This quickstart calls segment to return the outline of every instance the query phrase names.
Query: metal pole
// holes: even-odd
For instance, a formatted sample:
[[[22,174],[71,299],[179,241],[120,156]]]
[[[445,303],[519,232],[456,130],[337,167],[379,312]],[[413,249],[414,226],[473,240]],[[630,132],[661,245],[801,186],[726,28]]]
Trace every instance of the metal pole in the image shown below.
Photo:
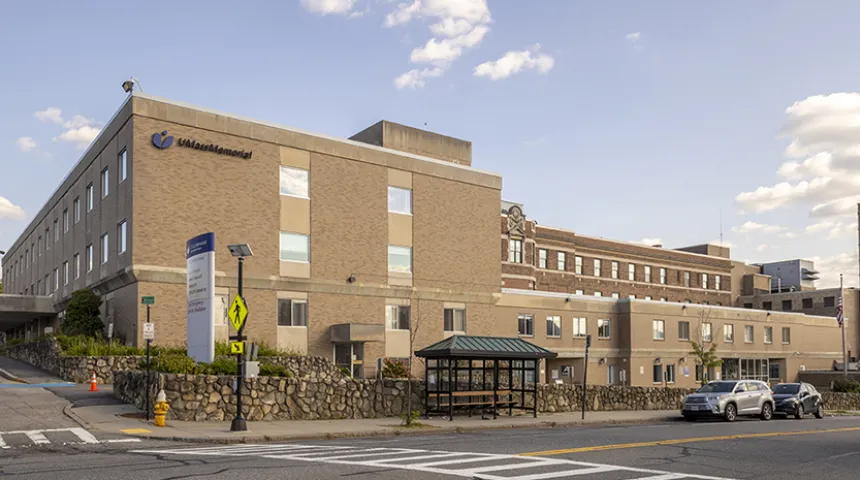
[[[586,407],[587,395],[586,390],[587,378],[588,355],[590,344],[591,336],[587,334],[586,340],[586,344],[584,362],[583,376],[582,387],[582,394],[581,417],[584,421]]]
[[[843,276],[844,275],[840,274],[840,296],[839,300],[841,305],[842,311],[842,323],[841,327],[842,339],[843,361],[843,372],[844,376],[848,377],[848,362],[846,346],[845,309],[843,293]]]
[[[146,420],[149,421],[150,419],[150,350],[151,340],[147,339],[146,342],[146,379],[145,400]],[[146,313],[146,323],[150,323],[150,306],[151,305],[147,304]]]
[[[237,355],[237,379],[236,398],[237,412],[231,424],[231,431],[247,431],[247,426],[246,421],[243,416],[242,392],[245,376],[244,354]],[[243,269],[244,257],[238,257],[238,296],[244,300],[243,293]],[[238,341],[244,341],[243,330],[244,332],[244,323],[238,331]]]

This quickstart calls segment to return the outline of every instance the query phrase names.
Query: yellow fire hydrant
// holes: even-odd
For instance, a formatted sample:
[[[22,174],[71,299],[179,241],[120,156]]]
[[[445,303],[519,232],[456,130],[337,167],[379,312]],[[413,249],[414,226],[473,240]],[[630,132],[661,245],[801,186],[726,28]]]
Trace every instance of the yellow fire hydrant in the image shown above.
[[[165,416],[169,409],[170,408],[166,401],[166,396],[163,390],[160,390],[156,398],[156,403],[153,408],[154,416],[155,417],[154,422],[154,426],[165,427]]]

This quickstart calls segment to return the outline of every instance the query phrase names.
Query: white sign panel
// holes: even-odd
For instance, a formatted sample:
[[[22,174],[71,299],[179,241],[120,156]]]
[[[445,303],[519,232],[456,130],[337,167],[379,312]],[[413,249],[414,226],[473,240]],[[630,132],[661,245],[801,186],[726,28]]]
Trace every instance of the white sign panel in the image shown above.
[[[196,361],[210,363],[214,360],[214,332],[215,300],[214,290],[215,286],[214,273],[214,233],[206,233],[190,239],[187,243],[186,255],[187,261],[187,343],[188,355]]]
[[[155,332],[154,323],[143,323],[143,336],[144,340],[155,340]]]

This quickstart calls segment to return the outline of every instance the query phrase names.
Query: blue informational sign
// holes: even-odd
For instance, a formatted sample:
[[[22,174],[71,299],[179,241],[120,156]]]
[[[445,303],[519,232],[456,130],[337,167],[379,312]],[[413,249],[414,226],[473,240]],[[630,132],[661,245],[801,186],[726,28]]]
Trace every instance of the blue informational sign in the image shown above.
[[[186,253],[187,263],[187,344],[188,356],[199,362],[211,363],[214,359],[214,346],[215,282],[214,277],[215,259],[214,254],[215,241],[214,232],[199,235],[187,241]]]

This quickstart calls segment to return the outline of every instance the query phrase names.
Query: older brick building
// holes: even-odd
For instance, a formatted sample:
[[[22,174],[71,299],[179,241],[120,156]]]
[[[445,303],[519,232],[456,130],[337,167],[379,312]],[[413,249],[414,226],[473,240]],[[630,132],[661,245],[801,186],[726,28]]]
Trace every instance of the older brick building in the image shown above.
[[[104,297],[103,317],[128,344],[142,343],[143,296],[156,296],[153,314],[158,343],[179,344],[186,342],[186,240],[207,231],[215,234],[216,339],[227,338],[226,304],[237,293],[236,265],[225,245],[248,242],[255,252],[245,263],[244,295],[251,311],[246,332],[252,339],[300,353],[327,357],[361,375],[374,375],[378,359],[407,357],[411,351],[452,334],[522,336],[558,352],[560,357],[543,366],[542,381],[581,379],[585,334],[594,338],[588,382],[693,386],[698,375],[689,340],[706,336],[718,344],[727,366],[709,376],[793,379],[800,369],[828,367],[841,351],[840,331],[831,317],[743,308],[743,297],[763,281],[755,268],[730,259],[728,249],[705,245],[673,250],[602,239],[536,224],[519,205],[501,201],[502,177],[473,168],[469,142],[388,122],[380,122],[348,139],[333,138],[135,93],[129,97],[3,258],[5,296],[0,296],[0,330],[14,336],[34,336],[61,325],[65,305],[75,289],[92,288]]]

